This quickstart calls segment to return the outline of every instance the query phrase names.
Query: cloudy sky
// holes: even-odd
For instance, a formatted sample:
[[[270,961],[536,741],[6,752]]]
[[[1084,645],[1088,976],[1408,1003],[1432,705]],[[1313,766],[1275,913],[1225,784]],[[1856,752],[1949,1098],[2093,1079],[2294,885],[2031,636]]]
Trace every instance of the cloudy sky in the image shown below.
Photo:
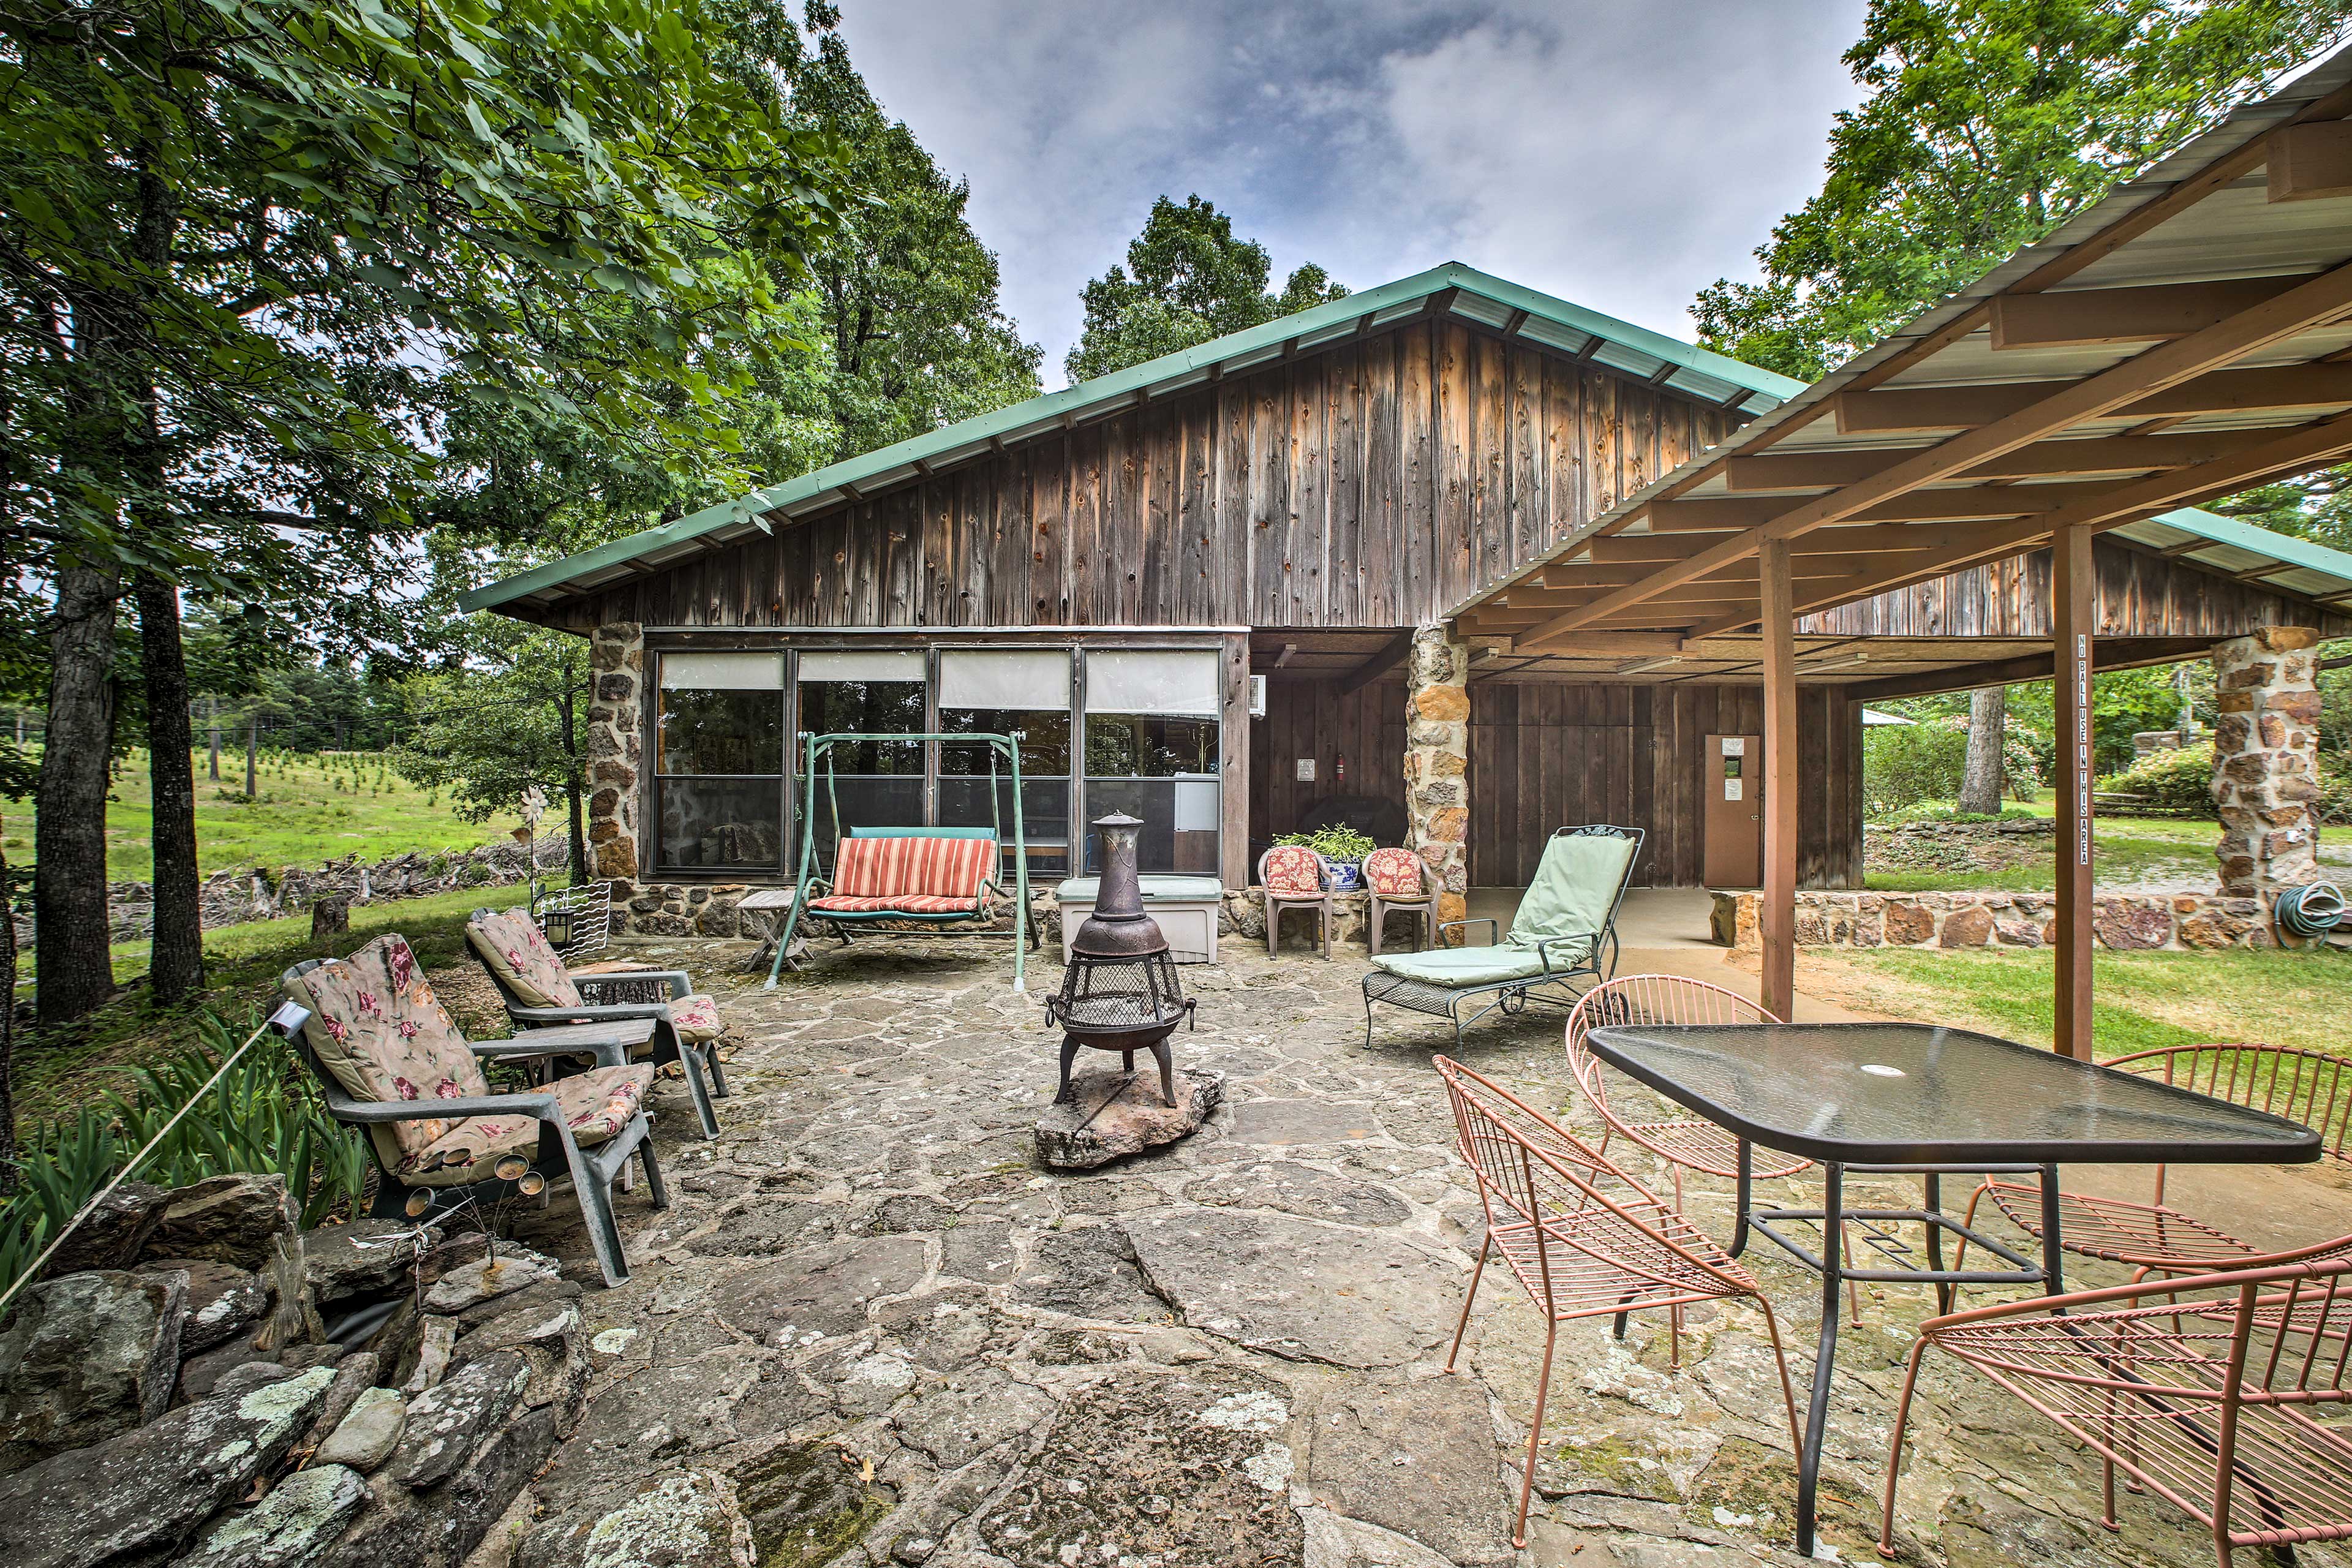
[[[854,58],[888,112],[906,121],[945,169],[971,180],[972,222],[1003,262],[1005,303],[1026,336],[1044,344],[1049,389],[1081,327],[1080,287],[1118,259],[1159,195],[1207,196],[1273,252],[1276,281],[1310,258],[1359,289],[1453,258],[1683,338],[1694,292],[1722,275],[1754,276],[1753,251],[1776,218],[1817,189],[1831,116],[1859,97],[1838,58],[1858,30],[1862,0],[1683,0],[1654,5],[1596,0],[1202,0],[1043,5],[1008,0],[845,0],[844,26]]]

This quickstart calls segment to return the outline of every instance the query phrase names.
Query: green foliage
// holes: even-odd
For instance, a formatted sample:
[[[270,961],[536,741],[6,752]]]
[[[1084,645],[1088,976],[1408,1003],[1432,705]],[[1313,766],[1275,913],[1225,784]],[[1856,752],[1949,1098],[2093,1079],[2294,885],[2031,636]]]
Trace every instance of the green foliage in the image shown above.
[[[2116,773],[2131,765],[2137,755],[2132,737],[2138,732],[2179,728],[2185,705],[2211,718],[2210,665],[2200,661],[2185,666],[2095,672],[2093,693],[2093,766],[2095,773]],[[2009,687],[2007,700],[2011,712],[2039,737],[2038,763],[2044,777],[2055,777],[2053,690],[2051,681],[2044,680]]]
[[[0,1289],[13,1282],[72,1216],[184,1107],[195,1106],[131,1174],[160,1185],[178,1185],[230,1172],[283,1174],[307,1229],[361,1199],[370,1165],[362,1138],[329,1117],[316,1085],[291,1045],[271,1033],[256,1041],[199,1102],[197,1096],[261,1019],[251,1012],[235,1027],[208,1010],[197,1020],[198,1043],[131,1071],[128,1091],[109,1091],[103,1102],[34,1130],[20,1144],[16,1194],[0,1212]]]
[[[583,784],[586,701],[591,679],[585,646],[579,638],[488,616],[476,616],[468,627],[475,658],[463,667],[413,676],[402,689],[409,721],[409,735],[392,758],[402,777],[417,787],[446,793],[458,817],[477,824],[517,810],[524,792],[536,784],[551,802],[562,803]]]
[[[1277,837],[1273,842],[1282,845],[1304,845],[1313,848],[1327,860],[1337,863],[1359,863],[1378,846],[1373,838],[1345,824],[1333,824],[1318,829],[1311,833],[1293,833]]]
[[[1966,715],[1952,714],[1921,720],[1908,725],[1873,726],[1865,730],[1864,740],[1864,806],[1865,818],[1881,822],[1915,812],[1915,807],[1957,799],[1964,773],[1967,747]],[[2003,754],[2005,787],[2015,797],[2030,799],[2039,782],[2035,760],[2037,736],[2012,720],[2005,731]]]
[[[948,178],[903,122],[886,117],[851,62],[838,30],[826,27],[788,69],[795,113],[846,149],[845,174],[868,198],[845,211],[841,233],[810,258],[832,369],[823,397],[834,431],[833,460],[855,456],[1038,395],[1041,353],[1002,311],[998,259],[979,240],[967,220],[968,183]]]
[[[1822,191],[1780,222],[1758,253],[1765,277],[1755,284],[1723,279],[1700,293],[1694,310],[1706,346],[1807,381],[1819,377],[1908,317],[2098,200],[2117,179],[2152,161],[2280,70],[2310,57],[2343,30],[2352,0],[1872,0],[1862,35],[1844,61],[1869,98],[1835,119]]]
[[[2320,823],[2330,825],[2352,824],[2352,755],[2336,751],[2320,752],[2315,760],[2316,780],[2320,795],[2312,805]]]
[[[1116,265],[1082,289],[1087,321],[1080,341],[1066,359],[1066,372],[1074,383],[1105,374],[1347,295],[1349,290],[1311,262],[1293,271],[1280,295],[1268,292],[1271,261],[1263,245],[1234,237],[1231,218],[1195,194],[1180,205],[1164,195],[1156,201],[1139,236],[1129,246],[1126,267]]]
[[[142,563],[278,619],[339,609],[397,635],[397,607],[365,591],[305,604],[303,591],[375,577],[385,523],[401,520],[431,463],[419,423],[455,395],[600,426],[621,438],[708,443],[751,364],[790,345],[770,268],[830,236],[843,195],[835,145],[788,118],[782,96],[710,69],[700,0],[427,0],[393,13],[364,0],[129,0],[97,24],[68,0],[36,0],[3,17],[10,133],[0,154],[0,310],[8,396],[0,400],[0,443],[16,454],[21,535],[46,559]]]
[[[2211,794],[2214,755],[2210,742],[2154,752],[2137,759],[2130,766],[2097,781],[2101,791],[2145,796],[2145,809],[2211,817],[2217,809]]]

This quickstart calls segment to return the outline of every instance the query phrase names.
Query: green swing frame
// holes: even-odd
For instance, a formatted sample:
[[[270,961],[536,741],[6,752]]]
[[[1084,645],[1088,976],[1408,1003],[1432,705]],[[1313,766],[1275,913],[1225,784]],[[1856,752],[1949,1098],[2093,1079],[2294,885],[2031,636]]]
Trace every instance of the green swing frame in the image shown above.
[[[926,732],[836,732],[803,735],[804,752],[797,795],[802,809],[802,841],[793,904],[780,933],[764,989],[773,990],[803,917],[827,925],[847,943],[850,927],[891,922],[918,929],[894,931],[893,935],[962,935],[948,927],[992,924],[993,917],[982,911],[934,915],[892,911],[808,911],[812,888],[831,888],[831,875],[818,875],[814,849],[816,770],[821,759],[824,763],[825,800],[833,820],[836,863],[842,829],[832,753],[836,746],[857,743],[926,744],[940,742],[989,746],[992,823],[990,828],[928,826],[849,828],[848,837],[971,838],[985,834],[1003,848],[998,761],[1009,765],[1012,801],[1014,888],[1004,888],[1001,860],[986,884],[999,895],[1013,892],[1014,991],[1025,992],[1024,955],[1035,931],[1029,905],[1029,883],[1019,749],[1021,734]]]

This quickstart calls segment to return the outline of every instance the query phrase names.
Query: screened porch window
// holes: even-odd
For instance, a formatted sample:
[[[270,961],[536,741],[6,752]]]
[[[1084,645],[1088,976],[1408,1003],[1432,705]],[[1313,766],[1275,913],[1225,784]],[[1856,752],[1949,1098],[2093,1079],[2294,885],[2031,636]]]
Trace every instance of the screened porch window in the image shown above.
[[[659,866],[667,869],[776,870],[782,864],[782,809],[785,764],[782,658],[775,653],[664,653],[659,658],[655,770]]]
[[[828,733],[919,734],[926,729],[927,697],[926,656],[920,649],[807,650],[798,659],[799,731],[804,736]],[[814,814],[815,849],[820,864],[831,866],[837,816],[839,827],[922,826],[926,821],[924,746],[913,742],[870,741],[838,745],[830,752],[831,779],[822,763],[798,810]],[[804,749],[796,754],[792,764],[796,771],[805,761]]]
[[[1019,734],[1023,777],[1022,816],[1032,876],[1066,873],[1072,782],[1071,657],[1065,649],[942,650],[939,673],[939,727],[942,733]],[[939,823],[946,826],[994,826],[1009,871],[1013,849],[1012,790],[1002,753],[989,745],[950,742],[940,744]]]
[[[1120,811],[1143,821],[1139,847],[1139,870],[1149,873],[1213,876],[1218,872],[1221,824],[1219,654],[1207,650],[1106,650],[1087,654],[1084,744],[1087,812],[1090,819]],[[1096,873],[1097,847],[1088,840],[1086,870]]]

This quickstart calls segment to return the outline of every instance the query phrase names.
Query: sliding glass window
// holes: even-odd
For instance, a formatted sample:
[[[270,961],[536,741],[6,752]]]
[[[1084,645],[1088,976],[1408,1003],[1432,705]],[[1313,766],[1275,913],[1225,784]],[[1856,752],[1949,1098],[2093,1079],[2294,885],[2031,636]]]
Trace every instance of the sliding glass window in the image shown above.
[[[782,776],[785,767],[782,659],[781,653],[659,653],[655,776],[658,868],[667,870],[776,871],[782,865]]]
[[[1215,876],[1218,872],[1221,822],[1219,694],[1220,655],[1213,650],[1103,650],[1087,654],[1084,747],[1087,815],[1091,821],[1117,810],[1140,819],[1139,869],[1146,873]],[[1088,837],[1086,870],[1097,873],[1097,849]]]
[[[920,649],[807,650],[798,657],[798,731],[803,736],[826,733],[919,734],[926,729],[927,697],[926,656]],[[920,742],[878,740],[836,745],[830,752],[831,778],[822,762],[797,810],[814,816],[817,862],[830,868],[836,828],[923,826],[926,820],[924,746]],[[796,772],[805,761],[805,742],[798,746],[792,764]]]
[[[1072,782],[1071,708],[1071,655],[1062,648],[942,649],[939,672],[939,726],[942,733],[1020,734],[1023,819],[1032,876],[1066,874]],[[1013,847],[1012,793],[1003,754],[991,745],[949,741],[940,744],[939,820],[943,826],[993,826],[1010,870]]]

